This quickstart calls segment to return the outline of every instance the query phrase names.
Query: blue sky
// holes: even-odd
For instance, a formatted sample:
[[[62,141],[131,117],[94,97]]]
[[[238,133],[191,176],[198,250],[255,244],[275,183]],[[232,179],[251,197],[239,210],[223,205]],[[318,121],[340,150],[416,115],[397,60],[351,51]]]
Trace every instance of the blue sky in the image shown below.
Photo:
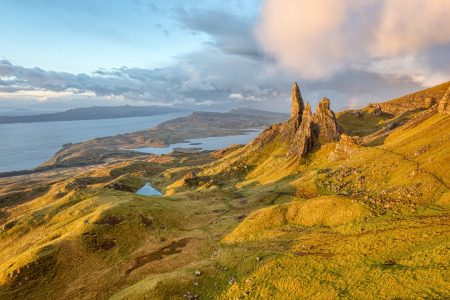
[[[447,0],[431,0],[424,6],[423,1],[415,0],[376,1],[288,0],[179,1],[123,0],[101,1],[89,0],[40,0],[0,0],[0,109],[29,108],[65,108],[96,105],[139,105],[154,104],[215,110],[223,110],[238,106],[244,106],[282,111],[289,110],[290,89],[294,81],[298,81],[304,97],[314,105],[323,97],[330,98],[335,109],[339,110],[351,106],[362,106],[370,102],[382,101],[450,80],[450,31],[448,24],[450,5]],[[411,21],[420,18],[420,23]]]
[[[219,1],[103,1],[81,0],[74,1],[60,0],[48,1],[23,0],[19,1],[2,1],[2,16],[0,24],[4,29],[1,34],[2,40],[7,42],[2,45],[2,57],[28,67],[38,67],[49,70],[77,73],[89,73],[101,68],[110,69],[123,66],[153,68],[175,63],[175,57],[197,51],[210,39],[206,34],[191,31],[176,19],[183,11],[201,5],[202,9],[219,7]],[[256,6],[247,5],[244,12],[246,16],[256,15]],[[232,10],[234,6],[227,2]]]

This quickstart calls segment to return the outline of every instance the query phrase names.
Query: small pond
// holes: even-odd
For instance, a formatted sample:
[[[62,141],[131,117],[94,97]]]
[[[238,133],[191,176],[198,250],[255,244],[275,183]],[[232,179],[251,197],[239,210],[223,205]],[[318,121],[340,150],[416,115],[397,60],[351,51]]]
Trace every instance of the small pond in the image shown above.
[[[150,182],[147,182],[144,187],[143,187],[136,192],[136,194],[150,196],[154,195],[158,196],[163,195],[160,191],[152,187],[151,188]]]

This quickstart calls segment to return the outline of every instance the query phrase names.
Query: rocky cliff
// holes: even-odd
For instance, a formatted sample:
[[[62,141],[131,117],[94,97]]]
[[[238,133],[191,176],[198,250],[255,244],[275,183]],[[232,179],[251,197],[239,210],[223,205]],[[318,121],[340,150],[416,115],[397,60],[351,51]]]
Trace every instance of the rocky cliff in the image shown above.
[[[379,103],[378,104],[380,108],[383,112],[397,116],[401,115],[402,113],[420,108],[428,108],[434,104],[440,99],[444,96],[445,92],[450,88],[450,82],[446,82],[437,86],[398,98],[390,101]]]
[[[444,114],[450,114],[450,86],[447,91],[439,102],[438,108],[438,112]]]

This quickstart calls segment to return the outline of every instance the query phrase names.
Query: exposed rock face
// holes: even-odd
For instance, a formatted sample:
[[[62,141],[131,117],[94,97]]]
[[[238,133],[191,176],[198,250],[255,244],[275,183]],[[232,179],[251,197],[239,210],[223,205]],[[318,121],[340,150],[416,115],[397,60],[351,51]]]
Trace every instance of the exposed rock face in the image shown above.
[[[436,98],[433,98],[429,97],[425,99],[425,108],[428,108],[436,104]]]
[[[383,115],[383,111],[381,109],[380,105],[376,104],[374,109],[372,113],[372,114],[377,116],[381,116]]]
[[[339,141],[341,134],[341,129],[337,122],[334,112],[330,110],[330,102],[328,98],[323,98],[319,104],[316,110],[314,117],[314,121],[315,125],[314,124],[315,135],[318,137],[319,141],[328,142],[332,142]]]
[[[425,90],[417,92],[412,94],[406,95],[397,99],[386,102],[380,103],[379,104],[384,114],[392,114],[390,115],[398,116],[407,111],[414,110],[420,108],[429,108],[429,100],[434,98],[436,102],[437,101],[442,98],[450,86],[450,82],[446,82],[438,86]]]
[[[340,140],[341,133],[341,129],[336,120],[335,114],[330,109],[330,102],[327,98],[323,98],[318,107],[315,114],[312,114],[310,106],[308,102],[303,111],[301,124],[296,132],[288,155],[295,155],[293,154],[304,155],[310,151],[311,151],[314,145],[319,145],[325,142],[335,142]]]
[[[280,141],[284,142],[291,141],[295,138],[295,135],[302,121],[302,116],[304,109],[304,103],[297,83],[294,83],[292,90],[291,118],[283,124],[283,128],[281,130],[281,134]]]
[[[438,112],[444,114],[450,114],[450,86],[449,88],[440,101],[438,107]]]
[[[327,98],[323,98],[318,107],[313,115],[309,103],[305,106],[299,89],[297,83],[295,83],[292,90],[292,107],[291,118],[284,123],[270,127],[263,131],[251,144],[259,143],[257,151],[262,150],[269,145],[273,145],[273,143],[281,143],[284,145],[290,145],[287,156],[300,155],[304,155],[313,149],[314,146],[319,146],[323,143],[340,141],[341,129],[337,122],[334,112],[330,110],[330,102]]]
[[[329,159],[329,160],[334,161],[345,159],[352,156],[353,155],[362,151],[363,147],[356,142],[353,138],[347,135],[343,134],[342,133],[340,140],[340,141],[336,146],[335,151],[330,154]]]
[[[296,82],[295,82],[292,89],[292,97],[291,114],[291,118],[294,118],[298,120],[300,125],[304,108],[304,104],[301,93],[298,86]]]
[[[313,121],[314,117],[312,114],[310,105],[307,103],[302,115],[302,121],[300,126],[297,132],[288,155],[292,155],[297,154],[304,155],[310,151],[314,145],[315,132],[314,129],[315,125]]]

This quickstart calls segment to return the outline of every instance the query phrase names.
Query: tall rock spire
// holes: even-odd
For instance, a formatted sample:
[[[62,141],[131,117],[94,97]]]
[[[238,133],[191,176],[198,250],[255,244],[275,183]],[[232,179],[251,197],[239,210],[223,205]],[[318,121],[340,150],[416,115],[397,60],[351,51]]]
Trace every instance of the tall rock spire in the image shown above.
[[[293,118],[297,119],[299,124],[301,123],[301,120],[304,108],[304,104],[301,93],[297,84],[297,82],[295,82],[292,89],[292,99],[291,114],[291,118]]]

